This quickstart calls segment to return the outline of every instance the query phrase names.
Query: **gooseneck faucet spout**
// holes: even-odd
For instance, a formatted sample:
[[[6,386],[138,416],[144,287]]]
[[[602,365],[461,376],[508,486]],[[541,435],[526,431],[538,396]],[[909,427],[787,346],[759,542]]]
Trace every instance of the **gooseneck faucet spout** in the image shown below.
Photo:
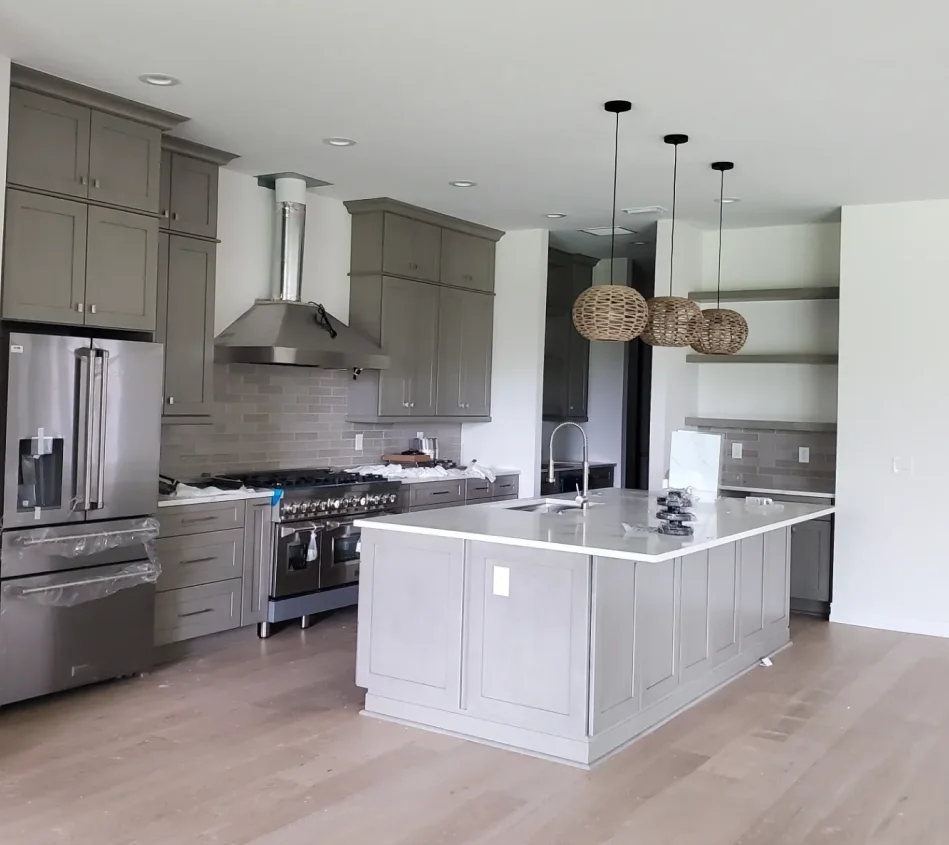
[[[581,432],[583,444],[583,466],[582,470],[583,484],[582,494],[578,495],[582,508],[586,509],[589,505],[589,462],[588,439],[585,430],[576,422],[569,421],[562,423],[555,427],[550,436],[548,455],[548,483],[555,483],[555,463],[553,457],[553,445],[557,432],[567,426],[574,426]]]

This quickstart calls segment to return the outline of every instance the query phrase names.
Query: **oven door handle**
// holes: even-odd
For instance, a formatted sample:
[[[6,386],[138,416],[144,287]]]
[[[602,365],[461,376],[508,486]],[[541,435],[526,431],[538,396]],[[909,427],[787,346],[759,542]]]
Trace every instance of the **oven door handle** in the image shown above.
[[[326,528],[326,523],[307,523],[302,525],[298,524],[280,526],[280,538],[282,539],[311,531],[316,531],[321,532]]]

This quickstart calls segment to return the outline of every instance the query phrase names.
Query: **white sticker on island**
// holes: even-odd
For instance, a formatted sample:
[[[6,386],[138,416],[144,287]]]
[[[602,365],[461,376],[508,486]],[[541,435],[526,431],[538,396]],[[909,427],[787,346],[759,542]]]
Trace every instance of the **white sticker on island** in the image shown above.
[[[509,597],[510,579],[510,571],[508,567],[494,565],[493,568],[493,594],[498,596]]]

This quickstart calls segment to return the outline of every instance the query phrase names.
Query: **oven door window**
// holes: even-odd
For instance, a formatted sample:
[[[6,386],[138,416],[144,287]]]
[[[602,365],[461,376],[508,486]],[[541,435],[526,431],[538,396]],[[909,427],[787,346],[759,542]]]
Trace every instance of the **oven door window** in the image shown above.
[[[272,596],[276,598],[302,594],[319,589],[320,581],[320,569],[322,562],[322,529],[320,525],[307,524],[280,526],[272,587]]]
[[[360,555],[360,529],[354,527],[350,521],[329,528],[324,534],[323,561],[321,569],[321,588],[352,584],[358,582]]]

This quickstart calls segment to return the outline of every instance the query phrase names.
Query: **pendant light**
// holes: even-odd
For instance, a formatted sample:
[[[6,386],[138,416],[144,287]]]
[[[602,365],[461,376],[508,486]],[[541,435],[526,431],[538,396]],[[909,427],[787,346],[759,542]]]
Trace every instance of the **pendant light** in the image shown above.
[[[646,323],[647,313],[646,302],[639,292],[625,284],[613,284],[615,245],[619,115],[631,110],[632,104],[624,99],[605,102],[604,109],[616,115],[614,156],[612,222],[610,263],[610,283],[593,285],[582,292],[573,304],[572,315],[574,326],[581,335],[592,341],[628,341],[640,336]]]
[[[664,143],[674,146],[673,194],[670,245],[670,261],[669,296],[654,297],[648,301],[648,320],[641,338],[649,345],[661,347],[684,347],[690,345],[695,336],[701,311],[698,305],[692,300],[672,295],[677,173],[678,146],[688,142],[688,136],[683,134],[671,134],[664,137]]]
[[[696,336],[691,347],[699,353],[715,355],[730,355],[739,352],[746,342],[748,335],[748,325],[744,317],[734,310],[720,308],[722,243],[724,198],[724,173],[734,168],[733,162],[715,162],[710,167],[720,173],[718,278],[717,287],[716,307],[702,311]]]

